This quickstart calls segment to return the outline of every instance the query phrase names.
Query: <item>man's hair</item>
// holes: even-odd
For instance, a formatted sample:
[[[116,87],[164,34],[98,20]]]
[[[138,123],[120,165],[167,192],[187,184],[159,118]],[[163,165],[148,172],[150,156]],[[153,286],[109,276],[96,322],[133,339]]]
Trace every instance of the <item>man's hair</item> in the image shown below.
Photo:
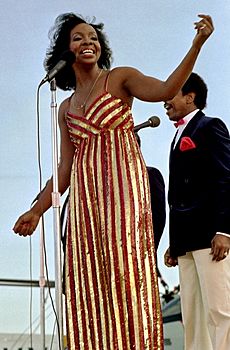
[[[50,71],[57,63],[64,52],[69,50],[70,38],[70,33],[73,28],[77,25],[83,23],[88,24],[93,27],[97,34],[98,38],[101,48],[101,55],[98,61],[98,66],[101,68],[109,69],[111,65],[112,59],[112,52],[109,45],[106,35],[103,31],[104,25],[103,23],[96,24],[92,23],[95,19],[94,17],[92,22],[88,21],[81,16],[73,13],[65,13],[58,16],[55,21],[54,26],[50,29],[49,34],[50,42],[50,46],[47,51],[45,60],[44,61],[44,66],[46,71]],[[71,66],[66,65],[56,76],[56,82],[57,86],[63,90],[71,90],[76,88],[76,80],[74,72]]]
[[[186,95],[192,92],[195,93],[194,105],[201,110],[203,110],[206,106],[208,89],[206,84],[202,78],[197,74],[195,73],[191,73],[191,74],[185,83],[181,90],[183,95]]]

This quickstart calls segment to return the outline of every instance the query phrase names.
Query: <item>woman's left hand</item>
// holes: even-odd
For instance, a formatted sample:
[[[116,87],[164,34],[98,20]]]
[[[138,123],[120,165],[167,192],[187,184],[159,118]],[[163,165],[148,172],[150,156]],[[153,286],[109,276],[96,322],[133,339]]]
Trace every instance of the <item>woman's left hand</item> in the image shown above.
[[[202,14],[197,15],[202,19],[198,22],[195,22],[195,28],[197,31],[197,33],[193,41],[193,45],[200,49],[204,43],[214,31],[214,27],[211,16]]]

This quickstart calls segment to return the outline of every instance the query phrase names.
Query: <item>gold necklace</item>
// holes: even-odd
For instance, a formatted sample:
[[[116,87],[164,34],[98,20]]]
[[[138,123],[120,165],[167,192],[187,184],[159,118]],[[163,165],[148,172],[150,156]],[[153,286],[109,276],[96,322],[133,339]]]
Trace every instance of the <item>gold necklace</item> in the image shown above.
[[[102,73],[103,69],[101,69],[92,85],[88,94],[86,97],[86,98],[83,103],[79,106],[77,106],[76,96],[77,90],[75,92],[75,108],[78,110],[83,109],[83,113],[84,112],[86,104],[96,84],[98,80]]]

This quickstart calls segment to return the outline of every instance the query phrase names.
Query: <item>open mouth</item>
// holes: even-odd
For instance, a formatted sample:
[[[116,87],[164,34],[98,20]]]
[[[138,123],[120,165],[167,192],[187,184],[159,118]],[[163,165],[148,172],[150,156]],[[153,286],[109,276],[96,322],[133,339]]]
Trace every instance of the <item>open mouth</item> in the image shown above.
[[[164,103],[164,107],[168,112],[173,106],[172,105],[166,102]]]
[[[81,51],[81,54],[85,55],[86,54],[94,54],[94,50],[90,49],[85,49]]]

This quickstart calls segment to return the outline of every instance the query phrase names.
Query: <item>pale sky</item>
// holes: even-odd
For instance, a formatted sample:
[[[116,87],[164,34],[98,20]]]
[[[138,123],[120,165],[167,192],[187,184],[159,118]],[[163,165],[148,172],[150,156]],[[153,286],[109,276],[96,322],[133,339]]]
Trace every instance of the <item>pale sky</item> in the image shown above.
[[[96,17],[96,22],[104,22],[114,59],[113,66],[134,66],[147,75],[152,75],[164,81],[181,60],[191,45],[195,32],[193,23],[198,20],[197,13],[211,14],[216,30],[203,48],[194,70],[203,77],[209,88],[208,105],[205,111],[208,116],[220,116],[229,128],[230,124],[229,112],[230,108],[230,2],[226,0],[195,0],[191,1],[179,0],[118,0],[114,1],[92,0],[77,1],[69,0],[19,0],[0,0],[1,8],[0,20],[1,44],[0,64],[1,62],[0,89],[2,115],[0,133],[0,186],[2,203],[0,214],[0,279],[6,278],[29,279],[31,265],[34,279],[39,279],[40,260],[39,229],[34,233],[32,240],[32,253],[31,255],[29,239],[13,235],[12,228],[17,217],[28,209],[39,188],[37,151],[36,108],[36,92],[39,83],[45,75],[43,64],[45,53],[49,43],[48,32],[58,14],[69,12],[74,12],[90,18]],[[161,120],[160,127],[153,129],[149,128],[139,132],[142,142],[142,151],[147,164],[158,167],[164,176],[167,189],[168,173],[168,156],[170,144],[175,132],[174,126],[169,122],[165,114],[162,103],[153,104],[136,101],[133,110],[134,120],[136,124],[146,121],[151,115],[158,115]],[[0,332],[22,333],[29,325],[29,290],[24,288],[0,287]],[[42,87],[40,94],[40,113],[43,184],[52,173],[52,160],[50,119],[50,92],[48,83]],[[163,263],[163,254],[168,245],[168,230],[166,226],[158,253],[159,269],[171,289],[178,284],[178,269],[167,269]],[[45,217],[46,225],[46,240],[49,275],[50,279],[54,279],[54,251],[52,217],[53,213],[51,208]],[[33,296],[34,320],[39,314],[39,290],[34,290]],[[57,103],[70,94],[57,89]]]

